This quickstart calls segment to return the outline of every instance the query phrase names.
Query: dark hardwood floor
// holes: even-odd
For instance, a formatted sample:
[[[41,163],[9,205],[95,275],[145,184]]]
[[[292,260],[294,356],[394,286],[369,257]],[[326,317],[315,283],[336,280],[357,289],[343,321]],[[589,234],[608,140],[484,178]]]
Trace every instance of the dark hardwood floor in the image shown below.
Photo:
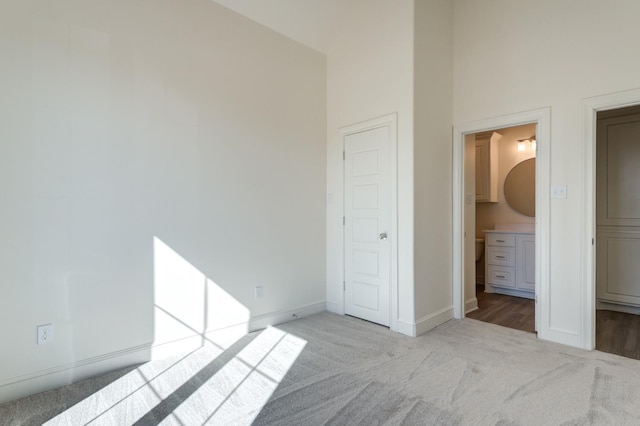
[[[605,310],[596,310],[596,350],[615,354],[634,359],[640,359],[640,316],[638,315],[624,313]]]
[[[493,293],[484,293],[484,285],[478,285],[476,291],[479,309],[466,314],[467,317],[515,329],[533,333],[535,330],[535,302],[531,299],[510,296]]]
[[[527,332],[535,332],[535,305],[534,300],[491,293],[484,293],[484,285],[477,285],[476,296],[478,300],[479,310],[467,313],[466,317]],[[615,354],[634,359],[640,359],[640,315],[603,310],[596,310],[596,350]]]

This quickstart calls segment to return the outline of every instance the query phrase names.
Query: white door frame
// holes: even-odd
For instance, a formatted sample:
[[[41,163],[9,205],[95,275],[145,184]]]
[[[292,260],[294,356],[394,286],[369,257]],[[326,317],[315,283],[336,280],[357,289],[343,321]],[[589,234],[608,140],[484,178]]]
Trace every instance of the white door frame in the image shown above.
[[[582,293],[582,334],[584,338],[582,345],[583,349],[594,350],[596,342],[595,334],[596,330],[595,322],[596,318],[596,277],[595,273],[596,263],[595,239],[596,233],[596,194],[595,177],[597,112],[628,107],[640,104],[640,89],[627,91],[585,99],[582,103],[583,111],[584,167],[583,179],[585,183],[583,198],[584,202],[583,215],[584,231],[581,257],[583,266],[582,275],[584,285]]]
[[[536,318],[538,325],[538,335],[542,338],[546,338],[549,328],[549,235],[549,194],[551,109],[549,107],[540,109],[493,118],[455,126],[453,130],[453,269],[453,297],[454,317],[460,319],[464,317],[464,264],[465,260],[464,251],[464,159],[465,135],[486,131],[527,124],[537,124],[536,137],[537,146],[536,163],[536,256],[535,264],[536,278]]]
[[[397,170],[397,113],[387,115],[344,127],[340,129],[340,134],[343,152],[345,149],[345,139],[348,135],[382,127],[389,127],[389,133],[390,137],[389,146],[389,160],[390,198],[390,228],[388,234],[388,241],[390,245],[390,293],[389,297],[390,309],[390,319],[389,317],[390,330],[398,332],[398,235]],[[341,179],[341,185],[344,193],[345,178],[344,167],[344,156]],[[344,284],[345,278],[345,256],[343,256],[342,278]],[[345,240],[344,225],[341,229],[342,245],[344,250]],[[344,286],[343,284],[342,311],[344,314],[346,299],[344,296]],[[345,210],[345,205],[343,199],[343,217]]]

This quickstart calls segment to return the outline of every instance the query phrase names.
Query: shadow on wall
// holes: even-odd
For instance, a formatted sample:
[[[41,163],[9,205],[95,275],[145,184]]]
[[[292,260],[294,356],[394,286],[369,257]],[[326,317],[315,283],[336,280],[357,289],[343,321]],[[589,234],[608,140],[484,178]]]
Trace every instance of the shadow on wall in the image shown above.
[[[144,424],[167,422],[174,424],[224,424],[251,425],[305,347],[306,341],[271,326],[254,336],[247,336],[250,311],[162,241],[154,237],[155,338],[151,361],[138,367],[46,423],[47,426],[74,424],[132,424],[139,421]]]

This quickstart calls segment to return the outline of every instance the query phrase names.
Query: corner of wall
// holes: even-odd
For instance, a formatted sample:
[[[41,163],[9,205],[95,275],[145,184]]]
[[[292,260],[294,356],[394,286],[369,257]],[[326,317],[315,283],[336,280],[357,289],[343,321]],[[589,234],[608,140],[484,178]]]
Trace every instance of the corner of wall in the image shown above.
[[[453,306],[450,306],[435,312],[422,318],[417,321],[414,327],[414,336],[420,335],[454,318],[454,311]]]

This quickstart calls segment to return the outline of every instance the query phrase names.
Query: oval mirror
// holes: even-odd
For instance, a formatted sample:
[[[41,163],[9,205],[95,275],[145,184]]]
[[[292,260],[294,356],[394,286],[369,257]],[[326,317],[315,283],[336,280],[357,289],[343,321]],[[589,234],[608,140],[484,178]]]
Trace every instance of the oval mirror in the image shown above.
[[[535,158],[530,158],[519,163],[510,171],[505,180],[504,187],[504,192],[505,198],[510,207],[519,213],[531,217],[535,217]]]

